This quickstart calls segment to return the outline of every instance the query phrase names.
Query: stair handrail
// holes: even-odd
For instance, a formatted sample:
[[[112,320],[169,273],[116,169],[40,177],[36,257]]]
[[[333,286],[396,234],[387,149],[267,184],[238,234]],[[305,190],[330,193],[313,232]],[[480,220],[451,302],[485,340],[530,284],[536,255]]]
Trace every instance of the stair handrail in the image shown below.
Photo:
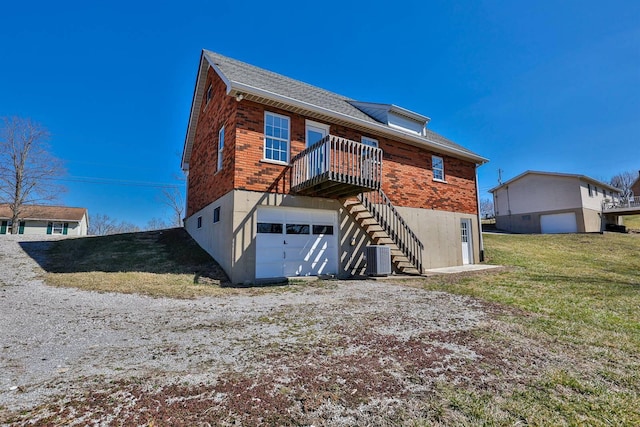
[[[382,189],[358,195],[358,199],[363,206],[372,214],[378,223],[385,231],[403,253],[420,273],[423,273],[422,256],[423,244],[394,206]]]

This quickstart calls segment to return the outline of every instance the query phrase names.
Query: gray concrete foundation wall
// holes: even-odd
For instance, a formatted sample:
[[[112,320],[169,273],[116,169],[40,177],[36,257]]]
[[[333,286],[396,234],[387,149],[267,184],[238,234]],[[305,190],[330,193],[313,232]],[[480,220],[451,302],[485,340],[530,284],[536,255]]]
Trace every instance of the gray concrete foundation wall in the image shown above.
[[[461,225],[461,219],[470,219],[472,226],[471,234],[473,249],[473,258],[470,263],[478,263],[480,258],[480,243],[478,219],[476,215],[442,211],[402,207],[396,207],[399,212],[424,245],[423,256],[422,256],[424,268],[437,268],[462,265]]]
[[[338,235],[339,277],[364,274],[366,266],[365,247],[373,243],[363,229],[346,211],[343,205],[336,200],[331,199],[239,190],[233,190],[187,219],[184,226],[191,236],[221,265],[233,283],[251,283],[255,281],[256,258],[256,244],[255,235],[258,207],[263,206],[315,209],[338,211]],[[471,219],[472,227],[473,263],[479,262],[479,241],[477,216],[473,215],[423,209],[398,207],[397,209],[421,240],[425,246],[422,256],[425,268],[449,267],[462,264],[462,253],[460,235],[460,220],[464,218]],[[221,207],[220,223],[213,224],[213,208]],[[197,219],[202,216],[202,227],[197,229]]]

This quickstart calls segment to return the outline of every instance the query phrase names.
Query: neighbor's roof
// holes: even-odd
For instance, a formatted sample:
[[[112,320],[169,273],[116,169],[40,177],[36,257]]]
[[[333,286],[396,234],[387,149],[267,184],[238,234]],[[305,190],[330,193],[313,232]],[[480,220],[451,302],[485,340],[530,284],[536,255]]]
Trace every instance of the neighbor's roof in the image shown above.
[[[398,138],[415,145],[423,145],[435,150],[466,158],[478,163],[486,163],[487,159],[438,134],[427,129],[424,136],[414,134],[391,127],[375,119],[356,107],[358,101],[311,85],[207,50],[203,50],[194,93],[182,160],[183,168],[187,170],[193,144],[199,111],[205,91],[206,77],[210,65],[227,86],[227,94],[233,96],[242,95],[243,99],[251,100],[308,116],[325,120],[344,125]],[[428,118],[400,107],[389,105],[398,113],[402,113],[410,118]]]
[[[65,221],[80,222],[85,215],[87,215],[87,209],[85,208],[59,206],[37,205],[22,206],[22,213],[19,218],[22,220],[37,220],[60,221]],[[10,219],[12,215],[8,204],[2,204],[0,207],[0,218],[6,219]]]
[[[619,189],[603,182],[594,179],[585,175],[578,174],[560,173],[553,172],[535,171],[529,170],[489,190],[492,193],[497,190],[507,186],[517,180],[529,175],[543,175],[561,177],[575,178],[593,183],[601,187],[606,188],[612,191],[619,192]]]

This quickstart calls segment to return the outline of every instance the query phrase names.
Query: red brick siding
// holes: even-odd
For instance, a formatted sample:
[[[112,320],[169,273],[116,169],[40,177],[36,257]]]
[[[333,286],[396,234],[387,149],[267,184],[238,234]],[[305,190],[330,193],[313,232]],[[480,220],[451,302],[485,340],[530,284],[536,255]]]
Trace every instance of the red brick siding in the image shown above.
[[[235,124],[237,103],[234,98],[226,95],[226,86],[213,69],[209,68],[203,101],[197,124],[189,167],[187,215],[188,217],[233,189],[234,184],[235,154]],[[221,171],[217,171],[218,151],[218,133],[223,124],[225,128],[225,145],[223,151],[223,163]],[[206,101],[206,91],[211,84],[213,96],[207,105]]]
[[[398,206],[432,209],[473,214],[477,214],[477,200],[475,178],[475,164],[423,148],[413,146],[373,135],[364,135],[378,140],[379,147],[383,150],[383,190],[394,204]],[[445,183],[434,181],[431,166],[432,155],[437,155],[443,158],[444,162]],[[332,125],[331,130],[332,134],[359,142],[363,133],[341,126]]]
[[[285,193],[290,193],[290,170],[287,166],[270,163],[263,161],[264,153],[264,121],[265,107],[253,102],[243,101],[238,104],[236,137],[237,143],[237,156],[235,180],[235,188],[256,191],[265,191]],[[278,109],[266,107],[266,111],[290,117],[290,157],[305,149],[305,121],[303,116],[292,114]]]
[[[631,189],[633,191],[633,195],[636,197],[639,197],[640,195],[640,177],[636,179],[636,180],[632,186]]]
[[[224,96],[224,84],[216,78],[214,84],[216,107],[204,111],[198,126],[194,148],[190,175],[189,214],[205,206],[232,189],[290,193],[290,172],[288,167],[263,161],[264,129],[264,110],[290,117],[291,143],[290,157],[305,149],[305,117],[245,100],[237,103],[232,97]],[[373,135],[364,135],[378,140],[380,148],[384,151],[383,168],[383,189],[396,206],[402,206],[477,214],[477,202],[474,163]],[[222,118],[226,118],[225,165],[222,173],[213,176],[217,159],[217,134]],[[443,157],[446,183],[433,181],[430,158],[434,154]],[[357,141],[361,140],[362,133],[342,126],[331,125],[331,134]],[[235,157],[234,168],[228,163]],[[205,174],[203,179],[198,174]],[[231,149],[236,150],[232,156]]]

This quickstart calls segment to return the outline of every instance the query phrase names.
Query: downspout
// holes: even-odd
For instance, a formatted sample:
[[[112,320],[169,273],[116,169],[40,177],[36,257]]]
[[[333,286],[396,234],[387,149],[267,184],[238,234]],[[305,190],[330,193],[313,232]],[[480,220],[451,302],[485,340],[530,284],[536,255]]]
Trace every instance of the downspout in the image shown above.
[[[478,180],[478,170],[479,164],[476,164],[475,176],[476,186],[476,195],[478,223],[478,230],[480,249],[480,262],[484,262],[484,248],[482,230],[482,223],[480,207],[479,181]]]

